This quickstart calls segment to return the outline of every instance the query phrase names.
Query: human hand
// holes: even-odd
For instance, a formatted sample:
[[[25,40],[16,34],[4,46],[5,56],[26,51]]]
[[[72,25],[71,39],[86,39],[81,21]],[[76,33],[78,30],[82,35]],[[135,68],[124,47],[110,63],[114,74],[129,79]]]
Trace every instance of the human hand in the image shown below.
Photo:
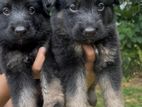
[[[89,44],[87,45],[86,43],[84,46],[83,44],[83,48],[86,56],[86,67],[87,71],[93,71],[93,69],[94,63],[96,59],[96,55],[94,47],[93,47]]]
[[[38,52],[33,65],[32,67],[33,73],[33,75],[35,79],[39,79],[40,77],[40,72],[45,59],[46,49],[45,47],[40,47],[42,48],[39,48]],[[87,71],[93,71],[93,65],[96,58],[94,48],[90,45],[86,45],[86,44],[82,46],[84,50],[86,57],[86,67]]]
[[[45,47],[41,47],[41,49],[40,47],[37,53],[37,55],[34,62],[32,67],[34,79],[39,79],[40,77],[40,72],[42,68],[43,64],[45,60],[46,48]]]
[[[94,48],[90,45],[83,45],[83,47],[86,57],[86,69],[88,77],[87,80],[90,81],[91,76],[95,74],[91,71],[93,71],[93,66],[95,59],[96,59],[95,54]],[[42,48],[39,48],[38,52],[32,67],[33,73],[33,75],[35,79],[39,79],[40,77],[40,72],[45,59],[46,49],[45,47],[40,47]],[[1,107],[7,102],[10,97],[9,90],[6,79],[4,74],[2,75],[0,75],[0,79],[1,83],[0,86],[4,88],[0,88],[3,90],[0,90],[1,95],[0,98],[0,107]]]
[[[88,45],[83,45],[83,47],[86,57],[86,61],[85,65],[86,69],[86,77],[87,87],[89,88],[95,81],[96,80],[95,75],[94,67],[94,63],[96,59],[96,55],[97,53],[95,51],[94,46],[93,48],[90,44]]]

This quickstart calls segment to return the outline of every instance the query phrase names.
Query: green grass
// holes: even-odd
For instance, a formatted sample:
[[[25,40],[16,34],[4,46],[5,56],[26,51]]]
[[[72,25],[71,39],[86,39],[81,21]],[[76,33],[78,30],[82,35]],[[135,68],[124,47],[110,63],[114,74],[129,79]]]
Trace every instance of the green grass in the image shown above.
[[[133,86],[130,86],[124,87],[122,92],[124,97],[125,107],[142,107],[142,86],[138,86],[136,87],[132,85]],[[100,90],[97,90],[97,101],[98,99],[97,106],[95,107],[104,107],[102,95],[101,96]]]
[[[125,101],[125,103],[126,107],[142,107],[142,87],[128,87],[123,89],[123,93]]]

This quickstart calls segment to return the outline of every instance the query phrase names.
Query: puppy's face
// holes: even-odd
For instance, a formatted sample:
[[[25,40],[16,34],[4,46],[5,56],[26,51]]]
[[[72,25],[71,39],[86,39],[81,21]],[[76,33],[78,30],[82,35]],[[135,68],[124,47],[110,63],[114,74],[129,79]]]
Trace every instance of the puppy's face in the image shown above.
[[[0,40],[1,44],[5,44],[10,46],[15,45],[23,45],[28,44],[31,42],[39,41],[40,40],[45,39],[45,37],[44,37],[47,32],[47,29],[49,25],[48,16],[43,12],[43,8],[42,4],[40,0],[0,0],[0,36]]]
[[[70,37],[79,42],[85,42],[89,43],[91,42],[95,42],[109,35],[108,32],[112,31],[113,28],[114,30],[114,25],[113,27],[114,22],[113,17],[114,19],[113,8],[113,4],[117,3],[119,1],[115,0],[56,0],[56,2],[54,4],[56,9],[57,10],[53,11],[53,18],[52,22],[53,28],[56,28],[59,23],[58,21],[56,24],[55,20],[61,20],[59,24],[63,23],[64,30]]]

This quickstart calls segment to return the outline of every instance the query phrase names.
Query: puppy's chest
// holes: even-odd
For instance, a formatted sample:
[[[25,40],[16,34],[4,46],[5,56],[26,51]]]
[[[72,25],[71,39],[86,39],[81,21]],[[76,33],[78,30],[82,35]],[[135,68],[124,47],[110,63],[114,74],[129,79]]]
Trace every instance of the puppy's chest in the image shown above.
[[[34,50],[28,53],[26,53],[18,51],[14,50],[16,51],[9,51],[5,52],[5,50],[2,54],[3,58],[2,56],[2,61],[6,69],[10,69],[11,71],[16,72],[17,68],[22,69],[23,67],[30,68],[31,68],[33,62],[36,56],[37,50],[37,49]]]
[[[100,43],[98,47],[97,45],[98,53],[98,55],[96,55],[96,61],[95,66],[98,66],[100,68],[98,69],[103,68],[104,68],[108,66],[112,65],[117,62],[115,62],[116,60],[117,57],[118,59],[119,51],[117,50],[120,50],[116,47],[118,46],[105,46],[101,44]]]
[[[60,42],[57,40],[55,44],[55,41],[52,46],[53,46],[52,49],[53,52],[55,57],[56,62],[61,66],[69,65],[73,65],[78,66],[76,65],[80,64],[84,63],[83,52],[82,46],[80,44],[76,43],[73,42],[69,40],[65,40],[61,42]],[[57,42],[58,41],[58,44]]]

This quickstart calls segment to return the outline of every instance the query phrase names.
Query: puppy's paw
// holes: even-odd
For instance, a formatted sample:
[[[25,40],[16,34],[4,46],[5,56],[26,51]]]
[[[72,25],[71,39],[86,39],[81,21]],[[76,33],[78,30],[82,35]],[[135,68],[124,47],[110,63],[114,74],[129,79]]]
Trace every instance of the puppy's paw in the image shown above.
[[[43,106],[44,107],[64,107],[64,98],[62,97],[54,96],[54,98],[50,98],[50,100],[48,97],[48,100],[45,100]]]
[[[23,56],[21,55],[16,55],[12,57],[7,64],[7,67],[12,70],[13,69],[20,65],[21,65],[22,59],[23,61]]]
[[[50,104],[44,104],[43,107],[64,107],[64,104],[60,102],[56,102],[58,103]]]
[[[88,100],[89,104],[93,106],[94,107],[96,106],[97,102],[97,98],[96,93],[92,90],[91,89],[88,93]]]

